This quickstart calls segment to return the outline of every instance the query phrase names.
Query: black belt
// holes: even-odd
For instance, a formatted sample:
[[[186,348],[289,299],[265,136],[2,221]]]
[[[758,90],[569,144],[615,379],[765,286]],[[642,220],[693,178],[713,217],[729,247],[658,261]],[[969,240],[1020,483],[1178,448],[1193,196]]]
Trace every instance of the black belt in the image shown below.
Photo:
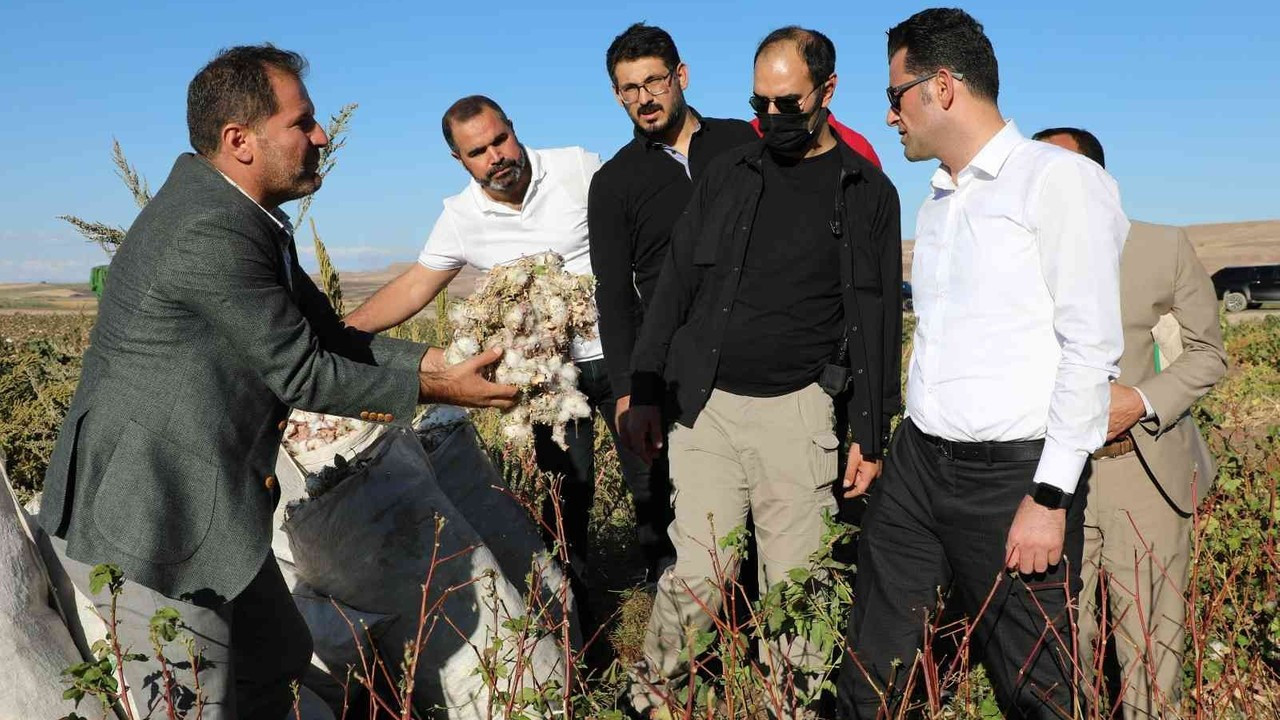
[[[981,461],[990,463],[1027,461],[1038,460],[1043,450],[1044,440],[993,442],[966,442],[950,441],[924,433],[916,428],[922,438],[934,447],[947,459],[969,461]]]

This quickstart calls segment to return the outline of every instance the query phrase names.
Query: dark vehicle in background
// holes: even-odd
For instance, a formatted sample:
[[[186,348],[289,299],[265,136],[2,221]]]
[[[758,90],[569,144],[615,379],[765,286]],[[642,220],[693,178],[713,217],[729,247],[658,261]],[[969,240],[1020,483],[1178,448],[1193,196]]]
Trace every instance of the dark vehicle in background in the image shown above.
[[[1228,312],[1237,312],[1260,306],[1263,302],[1280,302],[1280,265],[1261,265],[1257,266],[1240,266],[1223,268],[1214,273],[1211,277],[1216,293]]]
[[[905,311],[913,311],[912,287],[910,282],[904,281],[902,284],[902,309]]]

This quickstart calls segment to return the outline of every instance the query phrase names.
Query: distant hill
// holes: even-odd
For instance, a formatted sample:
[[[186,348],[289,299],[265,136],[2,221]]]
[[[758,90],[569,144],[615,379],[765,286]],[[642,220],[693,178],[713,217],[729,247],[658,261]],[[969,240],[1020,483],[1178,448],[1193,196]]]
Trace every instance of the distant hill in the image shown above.
[[[1210,273],[1230,265],[1280,264],[1280,220],[1257,221],[1192,225],[1185,228],[1200,258]],[[79,284],[24,283],[18,284],[0,284],[0,312],[96,312],[96,301],[87,283]],[[347,308],[352,310],[412,264],[398,263],[376,271],[345,272],[339,269]],[[451,284],[449,291],[452,297],[464,297],[470,294],[480,273],[470,268],[464,268]],[[910,279],[914,240],[904,240],[903,269],[905,279]]]

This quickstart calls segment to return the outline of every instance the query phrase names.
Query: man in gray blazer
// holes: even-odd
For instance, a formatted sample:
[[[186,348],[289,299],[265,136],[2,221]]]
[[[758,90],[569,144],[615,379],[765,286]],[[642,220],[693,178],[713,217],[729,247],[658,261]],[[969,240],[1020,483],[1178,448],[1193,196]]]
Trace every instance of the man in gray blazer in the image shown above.
[[[269,550],[272,512],[281,497],[272,471],[289,407],[402,425],[409,424],[418,400],[478,406],[510,406],[517,389],[488,383],[478,374],[498,353],[445,369],[440,350],[347,329],[299,265],[290,225],[279,205],[319,189],[319,151],[328,142],[301,79],[307,67],[302,56],[267,45],[226,49],[198,73],[188,88],[188,127],[195,154],[180,155],[166,183],[134,222],[115,256],[79,384],[47,471],[40,520],[80,586],[94,563],[115,563],[128,581],[119,602],[119,638],[134,651],[152,655],[147,622],[158,606],[175,606],[204,656],[199,679],[205,718],[282,718],[292,702],[289,685],[310,662],[310,639]],[[155,660],[128,663],[126,677],[138,705],[163,708]],[[193,689],[196,679],[180,674],[177,681]]]
[[[1188,410],[1223,376],[1227,367],[1214,287],[1183,230],[1175,227],[1133,222],[1120,260],[1121,308],[1125,347],[1120,362],[1121,374],[1112,387],[1107,444],[1094,453],[1085,521],[1085,545],[1079,625],[1082,669],[1091,674],[1096,666],[1093,644],[1099,632],[1095,591],[1104,582],[1122,673],[1124,718],[1162,717],[1179,707],[1186,607],[1185,593],[1191,552],[1192,513],[1210,488],[1215,472],[1212,458]],[[1090,132],[1075,128],[1050,128],[1033,137],[1085,155],[1102,166],[1106,162],[1101,144]],[[1167,316],[1173,320],[1175,342],[1159,349],[1154,335],[1161,335]]]

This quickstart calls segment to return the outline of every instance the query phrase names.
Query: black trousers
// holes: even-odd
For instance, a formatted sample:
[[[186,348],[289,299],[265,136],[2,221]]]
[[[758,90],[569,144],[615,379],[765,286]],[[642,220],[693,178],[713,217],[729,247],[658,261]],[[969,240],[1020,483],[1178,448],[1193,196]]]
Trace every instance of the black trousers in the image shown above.
[[[616,405],[604,360],[577,363],[580,373],[578,389],[585,394],[592,409],[603,416],[618,452],[623,480],[631,494],[635,508],[638,542],[645,566],[636,570],[637,579],[656,580],[666,566],[674,562],[674,549],[666,532],[674,517],[671,505],[671,487],[665,454],[650,467],[619,443],[614,418]],[[596,483],[595,450],[596,439],[594,418],[586,418],[567,425],[565,436],[568,450],[562,449],[553,441],[548,426],[535,426],[535,454],[540,471],[562,474],[561,509],[573,573],[580,587],[574,592],[581,594],[587,563],[588,531],[590,512],[594,503]],[[554,527],[552,508],[546,507],[543,514],[550,526]]]
[[[1038,461],[996,462],[950,460],[907,419],[902,422],[891,444],[883,476],[877,481],[863,521],[846,653],[838,680],[838,701],[843,718],[889,717],[904,700],[901,692],[923,643],[925,623],[935,620],[944,597],[948,613],[978,619],[970,637],[970,657],[985,665],[1001,710],[1008,718],[1071,718],[1078,695],[1071,658],[1076,655],[1073,636],[1074,602],[1080,588],[1085,488],[1083,481],[1067,513],[1065,559],[1043,576],[1012,576],[1004,570],[1006,538],[1017,508],[1030,488]],[[914,687],[924,686],[919,676]]]

